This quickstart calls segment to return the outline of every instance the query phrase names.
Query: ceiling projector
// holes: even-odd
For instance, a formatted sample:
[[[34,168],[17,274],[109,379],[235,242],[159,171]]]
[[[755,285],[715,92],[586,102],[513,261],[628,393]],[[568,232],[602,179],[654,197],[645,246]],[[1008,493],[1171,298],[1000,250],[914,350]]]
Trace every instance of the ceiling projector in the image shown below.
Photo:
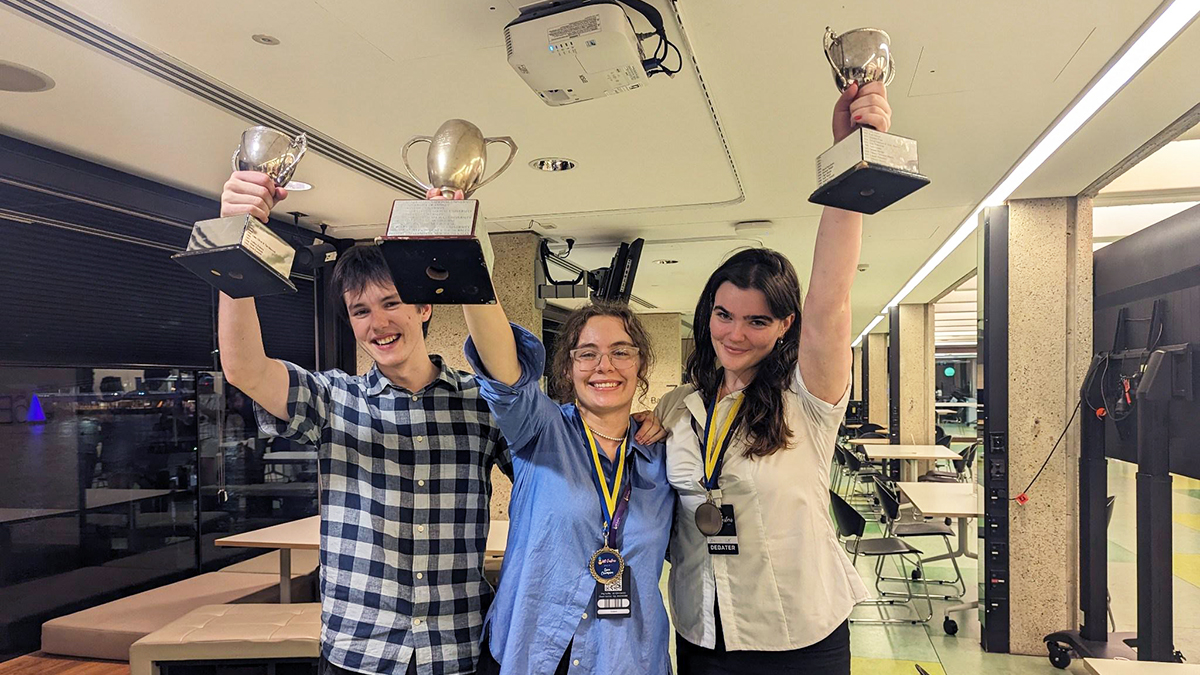
[[[621,4],[613,0],[550,0],[521,7],[519,16],[504,28],[508,62],[545,103],[551,106],[561,106],[634,90],[645,86],[650,76],[659,72],[673,74],[679,70],[664,67],[662,63],[668,46],[674,48],[666,39],[661,14],[648,3],[635,0],[624,3],[645,16],[656,30],[639,36]],[[641,44],[642,38],[656,35],[660,40],[656,53],[647,59]]]

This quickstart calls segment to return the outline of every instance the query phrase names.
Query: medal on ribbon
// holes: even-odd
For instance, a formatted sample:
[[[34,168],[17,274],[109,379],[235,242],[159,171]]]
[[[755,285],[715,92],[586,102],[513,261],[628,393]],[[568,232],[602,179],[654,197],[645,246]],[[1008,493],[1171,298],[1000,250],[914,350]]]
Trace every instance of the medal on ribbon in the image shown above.
[[[701,484],[706,491],[706,501],[697,508],[694,517],[697,528],[707,536],[714,536],[721,532],[723,521],[721,510],[714,499],[719,493],[717,487],[725,453],[731,440],[730,432],[744,398],[739,392],[719,431],[714,423],[717,401],[708,407],[705,429],[704,466],[704,477]]]
[[[625,561],[616,547],[612,545],[611,539],[618,530],[627,511],[633,483],[626,483],[624,473],[628,440],[624,440],[619,448],[616,468],[611,486],[605,478],[598,445],[589,427],[580,414],[580,418],[591,454],[595,471],[595,482],[604,517],[603,544],[592,556],[588,565],[589,574],[600,584],[606,584],[622,576],[625,569]]]

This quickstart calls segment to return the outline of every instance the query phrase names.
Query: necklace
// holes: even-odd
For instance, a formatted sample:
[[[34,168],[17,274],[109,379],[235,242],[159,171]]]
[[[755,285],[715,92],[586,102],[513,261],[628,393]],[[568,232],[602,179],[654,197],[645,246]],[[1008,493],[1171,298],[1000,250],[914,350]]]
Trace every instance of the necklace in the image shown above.
[[[596,430],[597,429],[591,429],[591,432],[595,435],[608,440],[616,442],[621,442],[625,440],[625,436],[617,437],[609,436]]]

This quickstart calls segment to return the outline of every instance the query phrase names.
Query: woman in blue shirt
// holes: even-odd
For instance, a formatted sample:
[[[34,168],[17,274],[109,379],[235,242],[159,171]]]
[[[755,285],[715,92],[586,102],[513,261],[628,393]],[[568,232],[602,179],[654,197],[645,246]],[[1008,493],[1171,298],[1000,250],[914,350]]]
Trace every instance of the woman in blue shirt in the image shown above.
[[[552,389],[566,403],[559,405],[538,388],[545,360],[545,348],[533,334],[509,322],[499,305],[463,306],[471,336],[464,348],[485,397],[509,445],[513,462],[514,483],[509,507],[510,527],[500,587],[486,618],[479,673],[550,675],[554,673],[670,673],[669,626],[659,588],[675,497],[666,477],[663,445],[661,428],[654,433],[631,416],[632,400],[647,387],[646,375],[652,360],[649,338],[628,306],[590,305],[571,312],[558,338],[550,372]]]

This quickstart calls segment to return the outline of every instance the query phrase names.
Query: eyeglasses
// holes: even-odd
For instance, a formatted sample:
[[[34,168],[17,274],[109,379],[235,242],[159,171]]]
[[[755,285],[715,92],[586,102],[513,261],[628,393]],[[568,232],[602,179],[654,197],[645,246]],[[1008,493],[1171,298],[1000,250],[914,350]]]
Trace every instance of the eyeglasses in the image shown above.
[[[602,352],[593,348],[585,348],[573,349],[569,353],[574,363],[584,369],[594,369],[600,366],[602,357],[607,355],[612,366],[618,368],[623,368],[635,363],[639,355],[639,348],[631,346],[619,346],[608,352]]]

